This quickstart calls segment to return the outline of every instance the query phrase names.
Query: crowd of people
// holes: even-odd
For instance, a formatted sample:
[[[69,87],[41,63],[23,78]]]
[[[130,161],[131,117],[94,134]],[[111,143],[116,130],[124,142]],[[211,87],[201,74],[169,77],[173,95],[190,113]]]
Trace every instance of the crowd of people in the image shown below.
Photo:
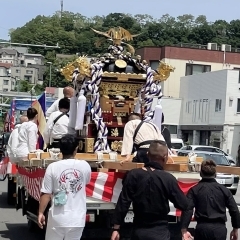
[[[182,211],[181,220],[182,240],[194,239],[188,230],[190,222],[193,217],[197,223],[194,240],[223,240],[227,239],[226,218],[226,209],[229,210],[233,229],[230,234],[230,240],[238,240],[238,228],[240,228],[240,214],[236,203],[230,191],[222,185],[216,182],[216,164],[211,159],[202,162],[200,175],[202,179],[184,195],[176,179],[171,173],[164,171],[164,167],[168,159],[171,144],[170,133],[165,128],[159,129],[155,124],[142,121],[141,114],[131,113],[124,129],[123,143],[121,155],[126,157],[120,164],[131,161],[145,163],[143,168],[130,170],[125,176],[122,189],[112,219],[112,231],[111,240],[120,240],[121,226],[132,203],[134,215],[133,228],[131,240],[170,240],[170,233],[168,228],[169,200],[173,203],[176,208]],[[52,163],[47,167],[42,186],[39,207],[38,224],[41,229],[47,224],[46,240],[79,240],[85,227],[86,209],[86,193],[85,186],[90,182],[91,174],[91,169],[87,161],[76,161],[75,156],[77,152],[78,145],[74,129],[69,128],[69,119],[70,99],[73,95],[73,88],[64,88],[64,98],[57,100],[47,112],[48,119],[44,133],[44,140],[47,145],[46,149],[59,148],[63,156],[63,160]],[[36,122],[38,111],[33,108],[28,108],[27,115],[20,118],[20,122],[13,131],[8,142],[8,154],[11,161],[16,162],[27,158],[28,153],[36,151],[38,132]],[[51,206],[46,220],[45,211],[51,201]],[[131,154],[135,152],[135,157],[131,160]],[[162,124],[164,119],[163,115]]]

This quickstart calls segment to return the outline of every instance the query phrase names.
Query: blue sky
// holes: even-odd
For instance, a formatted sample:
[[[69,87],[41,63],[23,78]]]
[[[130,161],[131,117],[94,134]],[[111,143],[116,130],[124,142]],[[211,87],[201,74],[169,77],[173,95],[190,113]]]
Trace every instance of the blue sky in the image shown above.
[[[120,12],[134,14],[150,14],[155,18],[159,18],[164,14],[169,14],[174,17],[185,14],[191,14],[195,16],[202,15],[206,15],[209,21],[213,21],[217,19],[223,19],[227,21],[230,21],[239,17],[240,1],[236,0],[221,1],[213,0],[164,0],[166,1],[158,0],[123,0],[117,1],[111,0],[91,0],[87,1],[79,0],[64,0],[64,10],[68,11],[77,12],[89,17],[97,15],[106,15],[112,12]],[[27,22],[38,15],[52,15],[55,11],[60,10],[60,0],[1,0],[0,25],[0,38],[8,39],[8,29],[22,26]]]

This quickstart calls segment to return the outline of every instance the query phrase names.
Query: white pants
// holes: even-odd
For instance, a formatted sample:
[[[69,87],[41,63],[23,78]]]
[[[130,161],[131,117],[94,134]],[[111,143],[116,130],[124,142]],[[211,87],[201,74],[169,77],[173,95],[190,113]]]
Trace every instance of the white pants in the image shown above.
[[[82,235],[83,229],[85,228],[81,227],[75,227],[71,228],[65,227],[47,227],[46,233],[45,240],[80,240]]]

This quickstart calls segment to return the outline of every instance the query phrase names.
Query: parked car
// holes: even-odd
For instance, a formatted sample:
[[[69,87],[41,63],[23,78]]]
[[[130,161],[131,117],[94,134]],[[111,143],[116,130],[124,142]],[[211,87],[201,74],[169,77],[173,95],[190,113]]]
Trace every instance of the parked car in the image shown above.
[[[221,173],[217,173],[216,180],[218,183],[222,184],[229,189],[232,193],[234,196],[237,192],[239,180],[239,176],[237,175],[236,175]],[[211,159],[212,160],[218,165],[227,166],[231,166],[231,164],[228,160],[224,154],[218,153],[212,153],[201,151],[194,151],[194,153],[196,153],[198,157],[203,157],[203,160],[207,160]],[[187,156],[193,150],[182,150],[178,152],[178,156]]]
[[[207,152],[220,153],[224,155],[225,155],[225,156],[231,164],[236,164],[236,160],[233,157],[222,150],[216,147],[211,146],[197,145],[188,145],[183,147],[178,151],[185,150],[191,150],[195,152],[196,151],[202,151]]]
[[[184,144],[182,139],[176,138],[171,138],[172,149],[174,149],[177,153],[178,151],[178,150],[182,148],[183,146],[184,148]]]

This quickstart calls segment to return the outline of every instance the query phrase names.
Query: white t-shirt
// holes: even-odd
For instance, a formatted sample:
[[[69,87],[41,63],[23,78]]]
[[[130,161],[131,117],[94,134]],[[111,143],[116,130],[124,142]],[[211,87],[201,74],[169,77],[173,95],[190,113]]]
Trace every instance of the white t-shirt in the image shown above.
[[[53,163],[48,166],[43,180],[41,191],[42,193],[53,194],[57,194],[58,192],[67,188],[68,191],[66,204],[62,206],[55,206],[52,202],[52,205],[49,211],[48,220],[48,225],[54,227],[84,227],[86,219],[86,190],[85,186],[90,182],[91,176],[91,170],[90,166],[87,162],[83,160],[68,159],[66,160],[61,160]]]

